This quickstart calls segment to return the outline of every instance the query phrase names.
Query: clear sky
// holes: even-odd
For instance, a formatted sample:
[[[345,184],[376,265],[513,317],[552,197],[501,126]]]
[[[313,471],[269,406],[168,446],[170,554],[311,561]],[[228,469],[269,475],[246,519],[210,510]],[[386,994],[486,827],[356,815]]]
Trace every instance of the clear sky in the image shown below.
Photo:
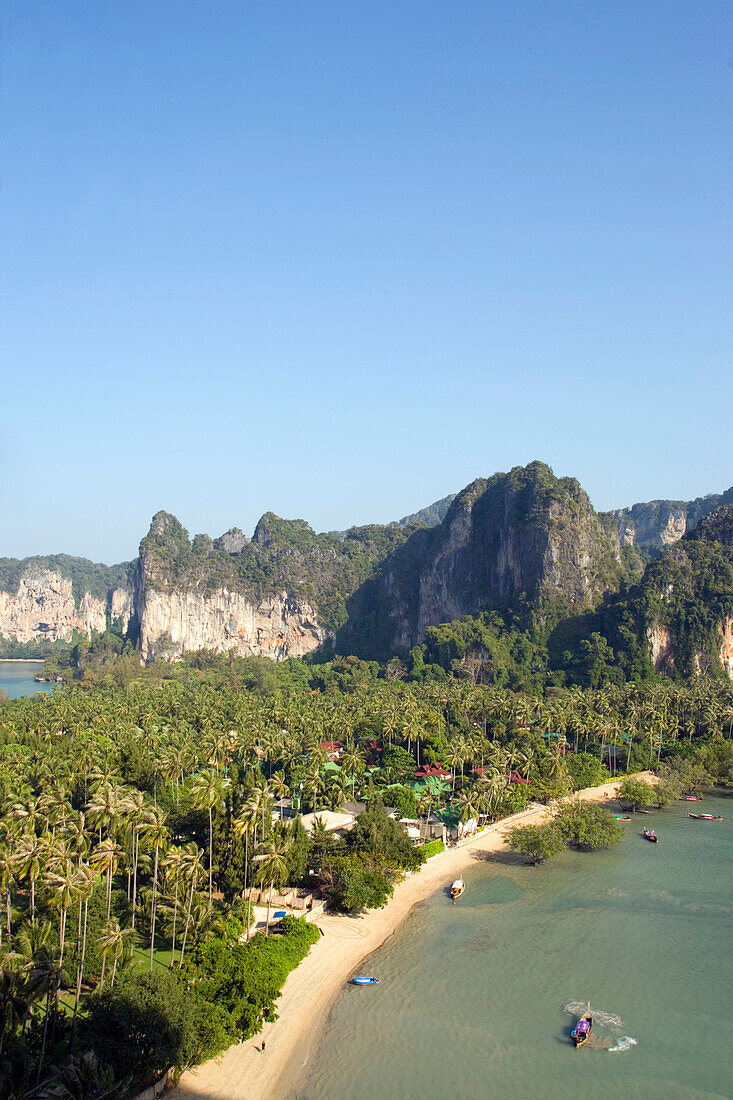
[[[154,511],[172,510],[190,530],[219,534],[235,524],[249,533],[263,511],[307,519],[318,531],[397,518],[490,473],[541,457],[559,474],[577,476],[599,509],[723,490],[731,483],[731,117],[733,73],[733,6],[716,0],[371,0],[367,3],[194,0],[5,0],[0,9],[1,261],[0,556],[66,551],[109,562],[132,557]]]

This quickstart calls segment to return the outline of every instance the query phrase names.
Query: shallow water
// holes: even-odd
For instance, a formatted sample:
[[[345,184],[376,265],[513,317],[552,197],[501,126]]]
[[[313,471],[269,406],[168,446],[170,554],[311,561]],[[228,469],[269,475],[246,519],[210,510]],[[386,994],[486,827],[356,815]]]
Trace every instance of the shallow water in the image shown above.
[[[33,694],[40,691],[45,692],[52,691],[55,685],[51,683],[36,682],[33,677],[40,673],[43,667],[42,663],[31,661],[6,661],[0,660],[0,688],[7,692],[10,698]]]
[[[416,907],[392,939],[372,956],[364,971],[381,976],[379,987],[345,987],[332,1012],[309,1075],[298,1091],[299,1100],[438,1100],[443,1097],[534,1098],[676,1098],[733,1096],[733,987],[729,947],[733,930],[733,797],[706,799],[703,810],[725,814],[720,824],[689,820],[683,802],[650,818],[639,817],[627,825],[625,842],[618,849],[590,854],[572,853],[537,869],[503,863],[479,863],[466,874],[466,895],[454,905],[441,893]],[[588,1000],[599,1018],[588,1045],[576,1052],[568,1040],[574,1016]],[[641,839],[642,827],[652,821],[660,837],[656,847]]]

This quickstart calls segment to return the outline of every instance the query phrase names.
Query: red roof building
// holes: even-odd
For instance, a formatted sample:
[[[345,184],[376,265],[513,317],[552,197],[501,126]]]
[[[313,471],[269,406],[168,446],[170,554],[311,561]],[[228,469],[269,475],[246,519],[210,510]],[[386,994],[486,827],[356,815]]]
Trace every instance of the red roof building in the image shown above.
[[[328,741],[320,744],[320,748],[326,755],[330,762],[337,762],[341,755],[343,745],[338,741]]]
[[[434,777],[443,780],[450,780],[452,777],[450,772],[446,768],[439,764],[422,764],[414,773],[416,779],[425,779],[430,777]]]

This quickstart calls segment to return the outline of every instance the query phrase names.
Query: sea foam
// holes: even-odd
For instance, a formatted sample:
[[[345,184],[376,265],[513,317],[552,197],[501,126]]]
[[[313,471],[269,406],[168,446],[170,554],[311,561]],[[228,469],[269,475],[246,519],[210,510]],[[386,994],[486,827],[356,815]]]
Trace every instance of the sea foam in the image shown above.
[[[609,1048],[609,1052],[621,1052],[630,1049],[632,1046],[637,1045],[638,1040],[629,1036],[623,1036],[618,1039],[617,1045]]]

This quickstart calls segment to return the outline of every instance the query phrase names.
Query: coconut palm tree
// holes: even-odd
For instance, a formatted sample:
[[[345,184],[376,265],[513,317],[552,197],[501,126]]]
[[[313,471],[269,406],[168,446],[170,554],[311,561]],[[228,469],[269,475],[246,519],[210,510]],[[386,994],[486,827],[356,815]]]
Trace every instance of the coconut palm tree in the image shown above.
[[[262,844],[260,853],[254,856],[254,861],[260,864],[260,879],[264,883],[269,881],[266,924],[266,936],[269,935],[269,925],[273,885],[276,880],[281,881],[287,873],[287,866],[286,855],[289,846],[288,842],[283,842],[279,845],[271,844]]]
[[[23,834],[17,843],[13,855],[13,861],[20,877],[28,880],[29,886],[30,916],[31,922],[35,917],[35,884],[46,868],[46,854],[47,848],[43,841],[30,832]]]
[[[169,837],[169,832],[166,826],[166,814],[160,809],[156,807],[150,810],[146,830],[146,841],[154,847],[154,865],[152,883],[150,957],[150,969],[152,973],[155,935],[157,890],[158,890],[158,874],[159,856],[161,849],[165,850]]]
[[[194,843],[185,846],[182,851],[181,869],[183,877],[189,888],[189,896],[184,933],[179,962],[179,968],[182,967],[190,921],[194,895],[197,886],[203,872],[203,866],[201,861],[203,853]]]
[[[106,875],[107,881],[106,885],[107,919],[109,923],[111,908],[112,880],[117,869],[120,859],[123,855],[122,849],[111,837],[102,840],[92,852],[90,858],[90,865],[95,872],[100,875]]]
[[[117,920],[111,920],[104,925],[97,940],[98,945],[102,950],[102,964],[99,989],[103,991],[107,956],[112,951],[113,963],[113,969],[111,979],[111,987],[114,987],[117,967],[124,950],[126,941],[132,935],[132,930],[122,930]]]
[[[11,891],[14,880],[15,862],[8,848],[2,847],[0,850],[0,890],[5,894],[6,923],[8,940],[10,940],[11,934]],[[0,919],[0,947],[2,944],[2,922]]]
[[[229,780],[222,779],[214,769],[209,768],[200,773],[195,780],[192,791],[193,804],[199,809],[204,809],[208,810],[209,830],[209,899],[211,903],[213,891],[213,829],[212,816],[215,809],[218,813],[225,808],[224,793],[226,788],[229,784]]]
[[[180,903],[179,893],[180,883],[183,877],[183,869],[185,862],[185,858],[181,848],[173,844],[167,851],[163,863],[167,887],[169,891],[167,898],[166,911],[172,915],[172,942],[170,967],[173,967],[176,949],[176,934],[177,920]]]

